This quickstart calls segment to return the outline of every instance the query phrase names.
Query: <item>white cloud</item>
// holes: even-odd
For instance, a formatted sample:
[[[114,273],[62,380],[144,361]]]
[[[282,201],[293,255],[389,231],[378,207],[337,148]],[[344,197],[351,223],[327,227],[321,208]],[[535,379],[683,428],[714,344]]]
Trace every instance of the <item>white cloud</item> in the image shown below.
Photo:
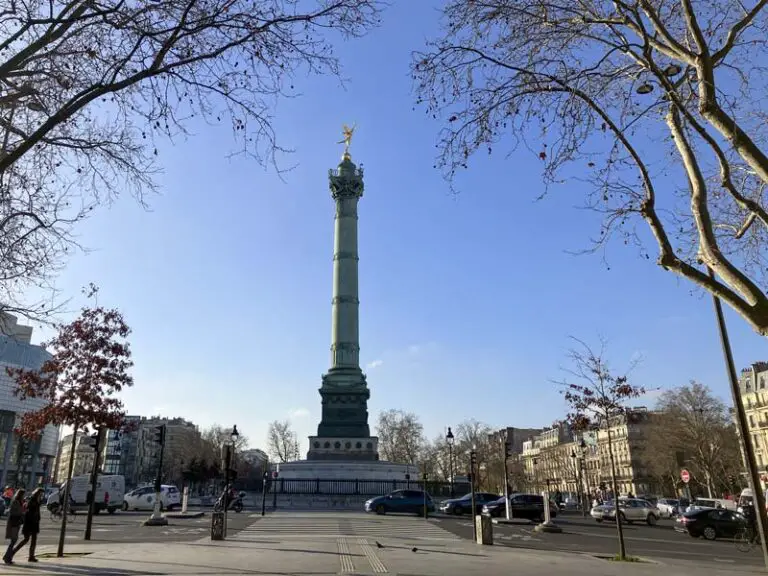
[[[374,369],[379,367],[383,364],[383,360],[379,359],[377,359],[370,362],[365,367],[369,370]]]
[[[310,415],[309,409],[305,408],[297,408],[289,412],[289,416],[293,419],[299,419],[304,418]]]
[[[409,346],[408,351],[410,354],[415,355],[419,353],[421,351],[422,347],[419,345],[413,345]]]

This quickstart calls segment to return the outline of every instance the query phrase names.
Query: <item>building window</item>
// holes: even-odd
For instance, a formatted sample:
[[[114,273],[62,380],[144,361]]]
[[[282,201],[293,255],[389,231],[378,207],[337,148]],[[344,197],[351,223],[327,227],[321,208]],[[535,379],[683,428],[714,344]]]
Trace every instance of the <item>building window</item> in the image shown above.
[[[755,426],[754,416],[753,415],[749,415],[749,422],[750,428],[754,428]]]

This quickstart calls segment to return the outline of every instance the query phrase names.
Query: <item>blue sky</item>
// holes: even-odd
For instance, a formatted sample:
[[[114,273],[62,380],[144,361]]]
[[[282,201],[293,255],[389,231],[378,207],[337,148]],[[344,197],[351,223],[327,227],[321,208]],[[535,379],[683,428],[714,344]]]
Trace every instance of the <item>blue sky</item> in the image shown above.
[[[203,425],[236,423],[256,447],[263,447],[269,421],[290,418],[305,450],[320,418],[319,378],[329,365],[333,205],[327,187],[327,170],[339,163],[341,123],[357,123],[352,157],[366,168],[366,192],[360,204],[361,355],[371,391],[371,429],[380,410],[394,408],[417,412],[430,438],[470,417],[498,426],[542,427],[563,416],[566,408],[552,379],[559,377],[571,334],[594,343],[600,334],[608,338],[610,359],[619,370],[638,354],[645,358],[634,374],[636,383],[663,390],[697,378],[728,399],[728,389],[710,300],[619,243],[607,250],[610,271],[599,256],[572,256],[567,251],[585,247],[597,228],[593,215],[576,209],[582,194],[577,184],[536,203],[542,188],[539,165],[530,152],[477,158],[459,182],[461,193],[452,194],[433,165],[438,124],[414,106],[409,69],[410,53],[436,31],[436,15],[428,3],[395,1],[378,29],[365,38],[338,48],[344,64],[345,87],[335,78],[297,78],[302,97],[278,103],[275,125],[282,144],[297,151],[286,162],[297,167],[281,177],[245,158],[226,158],[234,144],[229,131],[196,125],[191,139],[162,147],[161,195],[151,200],[151,211],[144,211],[126,196],[79,228],[80,241],[92,251],[75,256],[57,283],[62,292],[75,295],[90,281],[101,286],[100,303],[121,308],[133,329],[135,387],[124,395],[129,413],[181,415]],[[728,310],[729,325],[738,368],[766,356],[765,342]]]

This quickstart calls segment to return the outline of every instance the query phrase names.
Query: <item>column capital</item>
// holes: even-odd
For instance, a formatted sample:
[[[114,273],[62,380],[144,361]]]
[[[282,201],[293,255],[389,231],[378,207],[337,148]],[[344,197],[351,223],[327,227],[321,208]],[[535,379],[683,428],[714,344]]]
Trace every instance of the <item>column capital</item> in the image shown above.
[[[335,169],[329,169],[329,187],[333,200],[358,198],[362,197],[364,191],[363,172],[362,167],[358,167],[348,159],[344,159],[340,165]]]

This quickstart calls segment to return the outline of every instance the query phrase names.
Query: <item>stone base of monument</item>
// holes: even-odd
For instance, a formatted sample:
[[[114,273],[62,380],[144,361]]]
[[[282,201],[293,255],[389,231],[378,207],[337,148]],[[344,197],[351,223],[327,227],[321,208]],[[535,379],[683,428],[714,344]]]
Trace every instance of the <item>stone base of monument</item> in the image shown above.
[[[383,461],[343,461],[304,460],[300,461],[279,463],[279,478],[289,480],[327,480],[396,481],[403,482],[408,474],[415,485],[419,477],[417,466],[409,464],[401,464]]]

